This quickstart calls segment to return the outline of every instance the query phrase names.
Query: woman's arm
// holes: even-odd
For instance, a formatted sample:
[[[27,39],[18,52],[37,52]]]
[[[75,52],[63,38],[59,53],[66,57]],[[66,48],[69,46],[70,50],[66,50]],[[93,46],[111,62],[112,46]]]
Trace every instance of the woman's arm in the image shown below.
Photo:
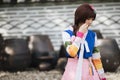
[[[82,40],[83,36],[84,38],[84,33],[86,33],[88,29],[88,26],[85,22],[84,24],[80,26],[78,32],[77,30],[76,35],[73,40],[73,36],[72,38],[69,33],[65,32],[62,33],[63,41],[66,48],[66,50],[71,57],[76,57],[77,55],[78,49],[79,51],[80,44]]]
[[[97,41],[97,36],[95,36],[95,46],[93,51],[92,60],[93,63],[101,79],[104,78],[104,71],[103,66],[101,61],[101,57],[99,48],[98,47],[99,45]]]
[[[74,36],[71,37],[69,33],[65,32],[63,32],[62,35],[64,45],[68,54],[72,57],[76,57],[77,55],[77,53],[79,49],[81,40],[83,36],[84,35],[80,36],[81,35],[77,36],[79,35],[72,37]],[[82,34],[82,33],[81,32],[81,34]]]

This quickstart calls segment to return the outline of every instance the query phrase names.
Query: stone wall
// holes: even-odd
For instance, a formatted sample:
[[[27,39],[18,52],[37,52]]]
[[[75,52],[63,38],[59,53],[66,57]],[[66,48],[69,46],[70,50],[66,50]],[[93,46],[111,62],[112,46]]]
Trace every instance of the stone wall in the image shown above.
[[[53,44],[55,50],[57,50],[59,49],[62,42],[61,32],[67,27],[73,24],[74,14],[75,9],[81,4],[72,4],[70,5],[65,5],[41,6],[26,6],[18,7],[20,6],[8,7],[1,7],[0,10],[0,33],[4,33],[2,34],[6,37],[12,36],[11,37],[17,36],[18,37],[39,34],[48,34]],[[120,48],[120,2],[116,2],[118,3],[95,3],[91,5],[93,5],[95,9],[97,14],[97,18],[96,19],[91,26],[91,29],[100,30],[104,38],[111,38],[116,40]]]

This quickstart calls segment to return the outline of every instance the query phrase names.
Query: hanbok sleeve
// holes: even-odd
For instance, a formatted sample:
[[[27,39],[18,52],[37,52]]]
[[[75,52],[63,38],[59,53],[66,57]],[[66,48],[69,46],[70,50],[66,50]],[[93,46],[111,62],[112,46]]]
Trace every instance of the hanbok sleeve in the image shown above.
[[[95,34],[95,44],[92,57],[92,61],[99,75],[103,74],[104,72],[103,66],[101,61],[101,57],[99,47],[98,48],[99,45],[97,41],[97,36]]]
[[[72,36],[72,37],[68,34],[70,33],[64,32],[62,32],[62,37],[64,45],[68,54],[72,57],[76,57],[77,56],[77,52],[78,52],[80,46],[81,40],[83,36],[79,37],[81,36]]]

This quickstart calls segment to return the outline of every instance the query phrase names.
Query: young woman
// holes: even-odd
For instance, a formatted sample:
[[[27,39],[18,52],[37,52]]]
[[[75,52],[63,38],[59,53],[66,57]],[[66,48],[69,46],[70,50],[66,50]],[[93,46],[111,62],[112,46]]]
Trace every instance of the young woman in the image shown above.
[[[100,57],[100,53],[98,49],[97,38],[96,33],[91,30],[88,29],[91,24],[96,17],[96,14],[92,6],[88,4],[82,4],[76,9],[75,14],[74,25],[65,30],[62,34],[64,44],[67,52],[66,55],[68,58],[68,60],[65,68],[65,72],[63,73],[62,80],[106,80],[106,78],[104,76],[104,71]]]

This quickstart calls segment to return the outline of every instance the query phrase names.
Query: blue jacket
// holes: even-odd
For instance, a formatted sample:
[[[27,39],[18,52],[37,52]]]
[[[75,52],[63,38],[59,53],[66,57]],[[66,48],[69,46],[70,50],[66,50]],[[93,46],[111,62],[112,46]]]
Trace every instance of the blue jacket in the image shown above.
[[[88,46],[90,50],[90,52],[87,52],[85,48],[84,53],[83,58],[87,59],[92,56],[93,51],[95,43],[95,32],[91,31],[93,30],[88,30],[88,32],[85,40],[88,42]],[[70,36],[71,38],[74,34],[73,35],[73,31],[70,30],[65,30],[65,32],[67,32]],[[71,58],[69,54],[67,53],[66,52],[66,56],[70,58]],[[80,48],[77,54],[79,55],[80,51]]]

